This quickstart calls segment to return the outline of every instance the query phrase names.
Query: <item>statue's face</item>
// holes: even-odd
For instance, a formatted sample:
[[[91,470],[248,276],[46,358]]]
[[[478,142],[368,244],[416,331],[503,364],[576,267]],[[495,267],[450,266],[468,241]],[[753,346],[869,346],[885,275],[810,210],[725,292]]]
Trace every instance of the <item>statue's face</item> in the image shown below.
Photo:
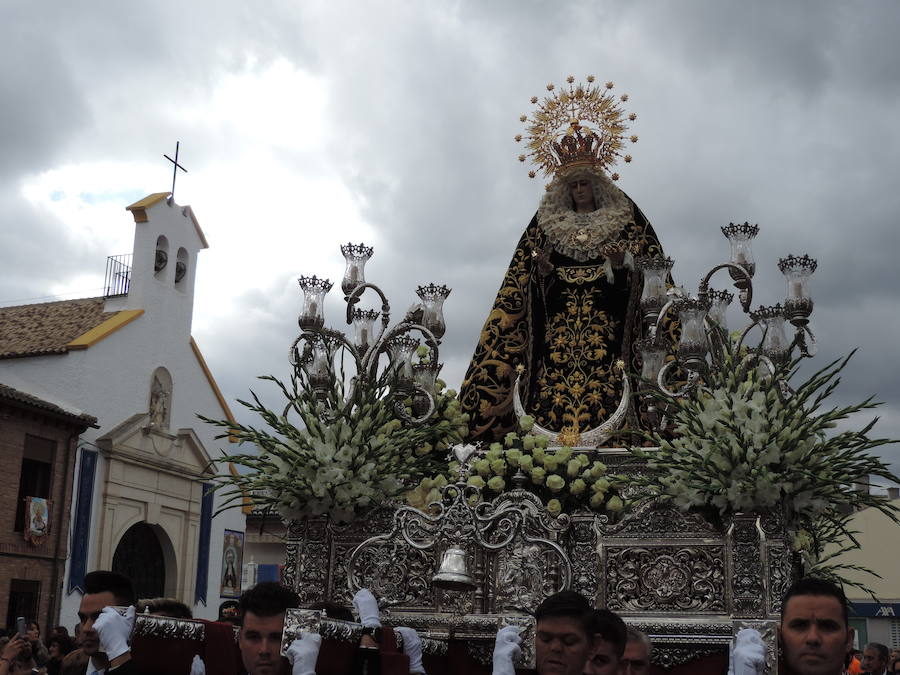
[[[575,206],[575,211],[590,211],[595,209],[593,189],[593,185],[591,180],[587,178],[576,178],[569,181],[569,190]]]

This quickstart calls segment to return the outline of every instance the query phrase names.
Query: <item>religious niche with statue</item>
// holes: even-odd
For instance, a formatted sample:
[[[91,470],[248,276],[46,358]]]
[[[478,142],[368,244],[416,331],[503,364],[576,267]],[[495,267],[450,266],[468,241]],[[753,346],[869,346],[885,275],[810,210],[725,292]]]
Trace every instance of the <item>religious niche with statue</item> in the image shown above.
[[[787,282],[787,297],[777,304],[752,308],[756,224],[730,224],[722,228],[731,256],[701,276],[695,294],[675,284],[659,239],[641,209],[615,185],[617,161],[631,162],[627,95],[614,96],[612,85],[568,78],[562,88],[549,85],[516,141],[550,182],[536,212],[516,246],[458,394],[439,380],[445,285],[419,286],[419,302],[391,326],[389,300],[364,274],[372,249],[361,244],[340,247],[348,265],[341,283],[351,335],[326,327],[322,306],[331,281],[302,276],[301,334],[290,347],[291,375],[288,383],[265,377],[285,395],[284,407],[271,411],[255,396],[244,404],[265,422],[259,427],[209,419],[227,435],[254,444],[260,452],[222,456],[246,471],[218,478],[232,505],[251,504],[286,524],[284,580],[308,603],[325,600],[347,604],[360,587],[373,590],[387,625],[411,625],[423,635],[426,655],[447,655],[462,644],[473,663],[489,664],[493,635],[503,622],[531,626],[529,615],[543,598],[561,589],[575,589],[651,636],[656,664],[669,668],[707,654],[724,654],[735,630],[748,625],[760,627],[772,650],[781,595],[798,574],[841,575],[829,552],[854,547],[847,514],[869,505],[897,517],[887,499],[854,488],[874,476],[898,481],[871,451],[888,440],[870,437],[872,423],[859,430],[833,431],[833,426],[874,403],[829,408],[826,401],[849,357],[801,379],[798,364],[815,353],[809,280],[817,262],[806,255],[788,255],[777,263]],[[353,636],[348,625],[300,612],[294,622],[335,638]],[[726,317],[736,292],[746,325],[731,332]],[[711,287],[713,278],[730,280],[735,292]],[[376,308],[362,307],[368,296],[377,297]]]

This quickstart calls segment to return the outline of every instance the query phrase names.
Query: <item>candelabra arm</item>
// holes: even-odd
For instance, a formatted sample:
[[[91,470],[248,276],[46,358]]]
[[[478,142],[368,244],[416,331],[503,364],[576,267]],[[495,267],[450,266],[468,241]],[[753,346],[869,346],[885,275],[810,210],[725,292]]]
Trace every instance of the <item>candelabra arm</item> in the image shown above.
[[[389,315],[390,309],[388,300],[382,290],[377,286],[366,281],[365,283],[359,284],[347,298],[346,322],[348,325],[352,324],[352,317],[354,305],[358,303],[366,288],[371,288],[377,292],[382,301],[382,323],[385,328],[389,321]]]
[[[657,385],[661,392],[665,395],[672,398],[676,398],[684,394],[677,393],[667,388],[664,381],[667,371],[671,369],[677,365],[677,362],[673,360],[666,363],[660,370],[657,377]]]
[[[427,398],[429,406],[427,411],[419,417],[415,417],[407,413],[405,406],[402,401],[395,401],[394,406],[395,413],[404,421],[415,426],[424,422],[432,415],[436,408],[434,397],[423,387],[417,383],[413,383],[413,390],[422,394]]]
[[[735,272],[742,277],[742,281],[746,283],[745,287],[738,286],[741,291],[739,295],[742,308],[744,312],[749,312],[753,294],[752,285],[752,277],[742,266],[734,263],[729,262],[717,265],[710,270],[700,282],[698,290],[698,298],[705,299],[709,290],[709,282],[714,273],[722,269],[729,269],[730,272]]]
[[[372,376],[376,375],[378,353],[382,351],[383,347],[391,338],[413,330],[418,330],[424,337],[431,352],[430,358],[434,364],[439,362],[439,344],[433,333],[423,326],[409,322],[402,322],[386,331],[384,326],[380,335],[363,358],[360,367],[366,372],[370,371]]]
[[[664,306],[661,309],[654,324],[650,328],[650,333],[649,337],[652,339],[656,337],[662,324],[662,322],[671,306],[674,304],[674,300],[668,300]]]
[[[815,356],[818,350],[817,347],[817,340],[808,323],[797,330],[801,337],[799,341],[800,343],[801,354],[805,357],[811,357]],[[803,332],[808,333],[810,340],[807,344],[805,337],[802,336]]]
[[[772,375],[776,373],[776,368],[772,360],[763,354],[753,352],[746,355],[741,362],[741,368],[755,359],[758,363],[763,363]]]
[[[347,297],[346,322],[349,326],[352,322],[353,308],[359,301],[366,288],[372,288],[379,295],[382,302],[381,315],[381,329],[373,344],[378,345],[380,340],[388,326],[390,321],[390,307],[388,299],[379,287],[371,283],[366,282],[357,286],[351,294]]]
[[[753,321],[743,330],[739,338],[735,347],[735,354],[739,351],[743,345],[744,341],[746,337],[753,328],[759,325],[759,321]]]

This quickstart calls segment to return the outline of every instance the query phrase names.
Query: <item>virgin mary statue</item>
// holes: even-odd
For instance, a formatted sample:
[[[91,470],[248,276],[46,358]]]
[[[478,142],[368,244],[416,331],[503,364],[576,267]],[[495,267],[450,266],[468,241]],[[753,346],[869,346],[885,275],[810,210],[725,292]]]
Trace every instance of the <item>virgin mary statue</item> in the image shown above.
[[[616,427],[640,425],[629,399],[625,373],[639,369],[634,343],[640,337],[641,319],[638,309],[640,274],[635,268],[634,258],[664,256],[659,241],[643,213],[605,171],[621,156],[626,115],[619,105],[627,96],[614,99],[608,90],[590,84],[574,86],[570,77],[569,86],[543,100],[527,129],[531,158],[552,178],[535,214],[519,241],[477,345],[460,391],[461,407],[470,414],[470,440],[495,441],[516,426],[516,409],[533,416],[537,425],[558,434],[560,445],[580,445],[584,434],[613,420]]]

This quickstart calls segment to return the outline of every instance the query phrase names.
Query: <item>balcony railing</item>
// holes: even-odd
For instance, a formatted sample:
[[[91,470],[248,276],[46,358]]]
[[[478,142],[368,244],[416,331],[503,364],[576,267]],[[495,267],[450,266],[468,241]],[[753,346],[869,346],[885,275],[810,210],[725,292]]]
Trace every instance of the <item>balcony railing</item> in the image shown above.
[[[129,290],[131,274],[133,254],[129,253],[108,257],[105,276],[104,289],[104,297],[111,297],[127,295]]]

